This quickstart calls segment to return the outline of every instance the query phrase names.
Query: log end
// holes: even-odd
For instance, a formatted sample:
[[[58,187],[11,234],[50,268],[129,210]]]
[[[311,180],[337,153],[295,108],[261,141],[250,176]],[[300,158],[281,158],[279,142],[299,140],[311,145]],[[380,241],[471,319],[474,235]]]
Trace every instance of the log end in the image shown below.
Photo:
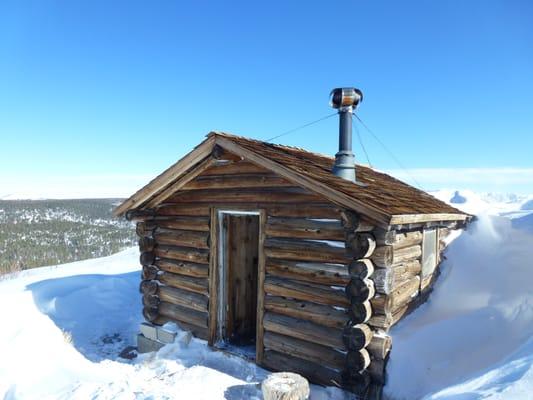
[[[369,301],[364,301],[366,302],[352,304],[350,307],[350,319],[353,324],[358,324],[366,322],[371,318],[372,314],[372,309],[371,305]]]
[[[376,242],[374,236],[370,233],[351,232],[346,234],[346,247],[348,253],[356,258],[365,258],[370,256],[373,252],[376,247]]]
[[[348,370],[355,371],[361,373],[367,369],[370,364],[371,359],[369,354],[366,349],[361,349],[357,351],[349,351],[346,355],[346,369]]]
[[[362,279],[366,279],[370,277],[374,272],[374,268],[373,264],[370,259],[359,259],[351,262],[348,266],[348,271],[351,278]]]
[[[347,324],[343,330],[343,341],[345,345],[348,350],[359,350],[368,346],[371,341],[373,336],[373,332],[367,325],[363,324]]]
[[[372,280],[368,279],[360,280],[362,279],[352,279],[346,287],[345,292],[349,300],[353,303],[361,303],[366,301],[370,299],[375,296],[375,291],[374,284]]]
[[[140,284],[140,292],[145,295],[155,295],[157,294],[159,289],[159,285],[157,281],[151,280],[142,280]]]
[[[148,266],[143,266],[142,271],[142,279],[145,280],[152,280],[157,279],[158,274],[159,270],[156,266],[150,265],[146,265]]]
[[[155,261],[155,253],[152,251],[145,251],[147,252],[142,252],[140,256],[140,261],[141,265],[146,266],[153,265],[153,264]]]
[[[156,320],[159,316],[158,309],[157,307],[144,307],[142,312],[144,317],[147,321],[152,322]]]

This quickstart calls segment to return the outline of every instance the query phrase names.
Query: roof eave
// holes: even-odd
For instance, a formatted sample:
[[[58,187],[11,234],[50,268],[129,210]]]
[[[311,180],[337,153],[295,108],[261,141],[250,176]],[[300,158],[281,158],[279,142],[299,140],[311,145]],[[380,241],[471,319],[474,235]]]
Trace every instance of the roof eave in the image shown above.
[[[393,215],[390,220],[389,225],[399,225],[412,224],[434,222],[467,222],[473,217],[469,214],[455,213],[432,213],[428,214],[401,214]]]
[[[215,136],[209,136],[190,152],[151,181],[127,199],[114,209],[113,215],[118,216],[124,215],[128,210],[137,209],[142,209],[145,203],[151,199],[159,192],[173,183],[185,172],[194,165],[200,162],[212,153],[215,142]]]

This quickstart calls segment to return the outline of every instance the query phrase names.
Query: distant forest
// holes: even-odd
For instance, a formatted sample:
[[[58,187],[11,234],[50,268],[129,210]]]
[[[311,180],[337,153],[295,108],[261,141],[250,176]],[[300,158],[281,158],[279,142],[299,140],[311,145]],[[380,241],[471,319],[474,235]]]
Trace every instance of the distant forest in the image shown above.
[[[112,210],[121,201],[118,199],[81,199],[77,200],[0,200],[0,274],[42,266],[59,264],[91,258],[106,256],[136,244],[135,232],[133,224],[123,219],[117,219],[112,216]]]

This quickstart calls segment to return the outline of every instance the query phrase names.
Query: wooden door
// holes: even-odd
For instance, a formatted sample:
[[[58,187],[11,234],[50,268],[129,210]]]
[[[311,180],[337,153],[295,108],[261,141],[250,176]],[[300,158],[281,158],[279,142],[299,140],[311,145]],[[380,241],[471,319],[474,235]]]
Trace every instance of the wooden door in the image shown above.
[[[257,302],[258,284],[257,286],[258,269],[259,216],[246,214],[224,214],[225,244],[224,254],[225,278],[225,340],[232,344],[239,345],[247,345],[255,342],[256,332]]]

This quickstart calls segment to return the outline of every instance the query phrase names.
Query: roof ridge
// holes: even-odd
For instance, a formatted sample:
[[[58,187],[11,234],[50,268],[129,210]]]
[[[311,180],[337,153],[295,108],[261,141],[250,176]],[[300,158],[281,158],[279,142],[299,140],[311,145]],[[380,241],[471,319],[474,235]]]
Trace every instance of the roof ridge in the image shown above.
[[[262,140],[252,138],[221,131],[212,131],[206,136],[217,135],[222,136],[230,138],[242,139],[250,141],[258,142],[264,144],[269,145],[301,151],[322,157],[334,159],[336,157],[325,154],[313,152],[301,147],[286,145],[284,144],[267,142]]]
[[[302,147],[286,145],[287,144],[273,143],[264,141],[231,133],[220,131],[211,131],[206,137],[215,136],[221,136],[229,138],[233,138],[241,140],[245,140],[259,143],[284,149],[296,150],[316,156],[326,158],[330,160],[335,160],[335,156],[327,154],[314,152]],[[361,164],[355,163],[355,165],[360,167],[367,168],[377,171],[379,170],[373,168],[368,165]]]
[[[331,156],[313,152],[301,147],[292,146],[267,142],[226,132],[218,131],[213,131],[208,134],[208,136],[221,136],[237,142],[244,141],[253,144],[258,144],[271,147],[279,151],[282,151],[289,156],[294,157],[306,162],[309,162],[311,166],[331,174],[334,177],[331,170],[323,165],[320,165],[315,162],[316,160],[309,159],[309,157],[316,157],[329,162],[333,162],[335,158]],[[424,198],[431,199],[444,204],[450,208],[450,211],[453,210],[458,213],[465,214],[462,211],[450,205],[443,202],[424,190],[406,183],[399,179],[385,172],[366,165],[358,164],[356,162],[355,166],[364,171],[365,169],[369,173],[375,174],[389,180],[401,185],[405,185],[413,191]]]

